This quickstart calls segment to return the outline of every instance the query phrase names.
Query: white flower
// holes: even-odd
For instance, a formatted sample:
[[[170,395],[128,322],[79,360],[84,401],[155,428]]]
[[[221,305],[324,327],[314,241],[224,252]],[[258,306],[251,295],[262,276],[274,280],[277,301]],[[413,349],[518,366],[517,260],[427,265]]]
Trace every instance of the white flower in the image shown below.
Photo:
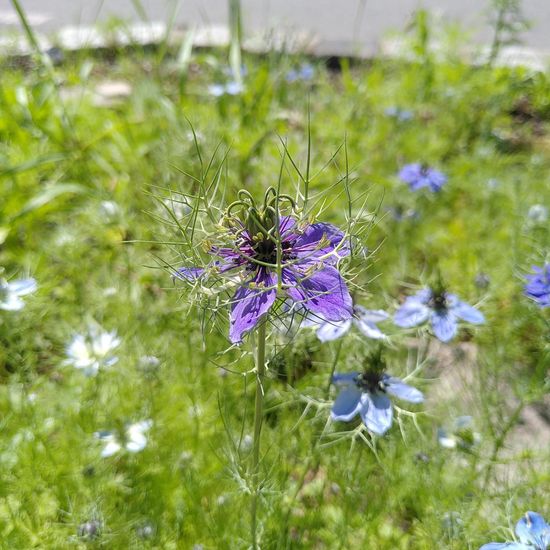
[[[94,434],[96,438],[105,443],[105,445],[101,453],[101,457],[109,457],[121,451],[123,448],[132,453],[136,453],[141,451],[147,446],[147,440],[145,433],[152,427],[153,423],[150,419],[131,424],[127,428],[120,439],[114,431],[101,431]]]
[[[543,224],[547,222],[548,218],[548,209],[544,206],[540,204],[535,204],[530,207],[527,216],[530,221],[534,224]]]
[[[94,325],[90,327],[88,334],[76,334],[67,348],[67,352],[68,358],[66,363],[71,364],[78,369],[82,369],[86,376],[95,376],[98,372],[100,368],[110,367],[118,361],[118,357],[114,356],[112,352],[121,342],[117,335],[116,331],[107,332],[103,332],[100,327]]]
[[[121,212],[119,205],[115,201],[111,201],[105,200],[100,203],[100,213],[103,217],[109,221],[112,221],[119,217]]]
[[[460,416],[455,419],[451,429],[439,428],[437,434],[438,442],[442,447],[452,449],[459,448],[464,450],[468,450],[479,443],[481,440],[481,435],[473,430],[473,420],[471,416]]]
[[[35,278],[29,278],[27,279],[21,279],[10,282],[0,279],[0,309],[11,311],[17,311],[23,309],[25,302],[20,298],[37,290],[37,284]]]

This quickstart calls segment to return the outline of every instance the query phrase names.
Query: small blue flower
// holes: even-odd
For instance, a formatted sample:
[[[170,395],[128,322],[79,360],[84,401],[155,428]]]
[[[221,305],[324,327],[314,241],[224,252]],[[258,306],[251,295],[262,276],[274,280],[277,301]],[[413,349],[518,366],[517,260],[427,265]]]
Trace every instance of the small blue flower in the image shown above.
[[[364,336],[374,339],[385,339],[386,335],[377,327],[377,323],[386,320],[389,316],[384,310],[369,310],[359,305],[353,307],[353,318],[337,321],[328,321],[322,318],[313,316],[309,313],[302,323],[303,327],[313,327],[317,329],[316,334],[321,342],[333,341],[347,334],[354,324]]]
[[[343,387],[333,405],[331,413],[331,419],[341,421],[350,421],[359,413],[368,430],[377,435],[383,435],[392,426],[393,411],[391,402],[387,394],[389,394],[412,403],[421,403],[424,399],[423,394],[417,389],[406,384],[400,379],[387,374],[374,371],[368,371],[364,373],[355,372],[343,374],[335,374],[332,379],[333,384]]]
[[[286,75],[287,82],[303,81],[307,81],[311,80],[314,76],[314,69],[312,65],[308,63],[304,63],[297,69],[293,69],[289,71]]]
[[[494,542],[483,545],[479,550],[498,550],[502,549],[515,550],[546,550],[550,545],[550,526],[541,515],[535,512],[529,511],[516,523],[515,532],[519,542],[514,542],[496,543]]]
[[[526,276],[527,281],[528,281],[524,288],[524,294],[536,302],[539,307],[544,308],[550,306],[550,263],[546,263],[543,267],[532,266],[534,273]]]
[[[429,187],[431,191],[435,192],[439,191],[446,182],[447,178],[443,173],[435,169],[419,163],[412,163],[404,166],[399,173],[399,178],[410,186],[411,190],[415,191],[425,187]]]
[[[404,109],[395,106],[391,106],[384,109],[384,114],[389,117],[394,118],[400,122],[404,122],[408,121],[412,119],[414,115],[412,111]]]
[[[226,84],[213,84],[208,87],[209,94],[215,97],[220,97],[226,95],[237,95],[243,92],[244,88],[243,85],[235,81],[231,81]]]
[[[431,321],[432,329],[436,337],[443,342],[448,342],[456,335],[458,328],[458,321],[462,320],[474,324],[483,324],[485,320],[483,314],[473,307],[462,301],[455,295],[442,291],[436,292],[431,289],[427,288],[420,291],[415,295],[408,297],[395,314],[394,321],[397,326],[404,328],[408,328],[420,325],[429,320]]]
[[[529,209],[527,215],[528,219],[532,225],[541,225],[545,224],[548,220],[548,209],[544,205],[538,204],[533,204]]]

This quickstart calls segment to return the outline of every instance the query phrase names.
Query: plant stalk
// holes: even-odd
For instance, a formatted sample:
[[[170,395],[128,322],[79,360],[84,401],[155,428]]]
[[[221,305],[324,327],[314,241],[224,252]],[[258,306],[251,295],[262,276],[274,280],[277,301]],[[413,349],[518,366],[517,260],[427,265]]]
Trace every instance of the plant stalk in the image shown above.
[[[257,516],[259,489],[259,470],[260,448],[260,442],[263,419],[264,395],[264,389],[263,385],[265,373],[265,363],[266,331],[267,323],[265,319],[260,324],[257,331],[256,364],[256,385],[253,440],[252,473],[252,480],[253,488],[251,504],[251,527],[252,549],[255,550],[258,548],[257,541]]]

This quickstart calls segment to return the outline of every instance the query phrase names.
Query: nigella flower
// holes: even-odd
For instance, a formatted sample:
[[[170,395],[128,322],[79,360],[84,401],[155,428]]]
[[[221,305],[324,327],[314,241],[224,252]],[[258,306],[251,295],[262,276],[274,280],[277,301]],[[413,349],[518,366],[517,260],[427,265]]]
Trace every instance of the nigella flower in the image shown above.
[[[229,207],[230,212],[235,205],[245,208],[244,223],[235,217],[228,218],[227,246],[212,246],[211,254],[219,257],[206,268],[185,267],[178,270],[174,276],[189,282],[195,282],[199,279],[207,278],[214,273],[231,277],[238,287],[231,301],[230,326],[230,342],[237,343],[266,316],[274,304],[278,295],[303,306],[310,312],[328,321],[337,322],[350,319],[352,315],[352,300],[346,285],[338,270],[338,263],[340,259],[350,254],[350,243],[342,231],[327,223],[300,223],[293,216],[280,216],[276,206],[276,191],[272,188],[267,191],[263,208],[257,208],[251,196],[246,192],[241,192],[241,200]]]
[[[417,389],[406,384],[398,378],[373,370],[362,373],[355,372],[344,374],[334,374],[332,382],[343,388],[332,406],[331,419],[342,421],[350,421],[359,413],[368,430],[377,435],[383,435],[392,425],[393,412],[391,403],[388,394],[413,403],[421,403],[424,399],[423,394]]]
[[[143,450],[147,444],[147,440],[145,433],[151,428],[153,424],[151,420],[145,420],[129,425],[121,437],[112,431],[101,431],[94,434],[96,438],[105,443],[105,445],[101,453],[101,457],[109,457],[119,452],[124,448],[131,453],[136,453]]]
[[[412,208],[406,208],[400,205],[397,205],[393,207],[388,207],[387,210],[395,221],[401,222],[401,221],[418,219],[419,215],[418,211]]]
[[[437,291],[427,288],[420,291],[415,295],[408,297],[395,314],[394,321],[397,326],[408,328],[422,324],[429,320],[436,337],[443,342],[448,342],[456,335],[458,328],[458,321],[463,320],[475,324],[481,324],[485,322],[484,315],[475,308],[460,300],[456,295],[441,291]]]
[[[377,327],[377,323],[386,320],[389,316],[384,310],[369,310],[359,305],[353,307],[353,318],[337,321],[328,321],[324,319],[309,315],[304,326],[309,326],[317,328],[316,334],[320,341],[325,342],[335,340],[345,335],[351,329],[352,325],[356,326],[362,334],[369,338],[376,339],[382,339],[386,338],[385,334]]]
[[[244,88],[243,85],[236,81],[232,81],[225,84],[213,84],[208,87],[209,94],[215,97],[220,97],[224,95],[238,95],[243,92]]]
[[[86,376],[94,376],[98,373],[99,369],[109,367],[113,365],[118,361],[118,357],[114,356],[112,352],[118,347],[121,341],[117,336],[117,331],[103,332],[101,328],[96,325],[91,325],[87,334],[76,334],[68,346],[67,351],[68,358],[65,363],[71,364],[78,369],[82,369]]]
[[[411,190],[415,191],[425,187],[429,187],[431,191],[435,192],[439,191],[446,182],[447,178],[443,173],[435,169],[420,163],[412,163],[404,166],[399,173],[399,178],[410,186]]]
[[[456,449],[469,450],[481,441],[481,435],[473,430],[473,420],[471,416],[459,416],[454,420],[452,428],[448,429],[442,428],[438,428],[437,435],[438,442],[442,447],[450,449]]]
[[[548,209],[543,205],[539,204],[535,204],[530,207],[528,211],[527,216],[528,220],[534,225],[539,225],[545,224],[548,220]]]
[[[312,65],[308,63],[304,63],[297,69],[293,69],[289,71],[286,75],[286,79],[289,83],[301,80],[302,81],[307,81],[312,79],[314,75],[314,69]]]
[[[25,306],[25,302],[21,298],[21,297],[37,291],[37,284],[34,278],[22,279],[16,280],[9,282],[0,278],[0,309],[10,311],[19,311]]]
[[[532,266],[534,274],[527,275],[526,278],[528,282],[524,287],[524,291],[525,295],[535,301],[540,308],[550,307],[550,263],[546,263],[543,267]]]
[[[515,529],[515,533],[520,542],[512,542],[498,543],[494,542],[483,545],[479,550],[498,550],[502,549],[515,550],[546,550],[550,545],[550,526],[541,515],[535,512],[529,511],[516,523]]]
[[[411,120],[414,116],[412,111],[408,110],[395,106],[391,106],[384,109],[384,114],[389,117],[394,118],[399,121],[403,122]]]

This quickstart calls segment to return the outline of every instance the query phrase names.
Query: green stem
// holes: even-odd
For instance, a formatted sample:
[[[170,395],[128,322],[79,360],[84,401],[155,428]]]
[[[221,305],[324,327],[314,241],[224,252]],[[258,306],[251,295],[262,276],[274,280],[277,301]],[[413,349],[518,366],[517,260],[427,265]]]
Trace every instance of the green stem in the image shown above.
[[[251,506],[251,528],[252,546],[253,550],[257,550],[257,516],[259,485],[259,467],[261,430],[263,421],[264,391],[263,384],[265,372],[266,324],[265,318],[260,324],[257,331],[256,366],[256,386],[255,403],[254,424],[253,445],[252,468],[252,478],[253,488]]]

